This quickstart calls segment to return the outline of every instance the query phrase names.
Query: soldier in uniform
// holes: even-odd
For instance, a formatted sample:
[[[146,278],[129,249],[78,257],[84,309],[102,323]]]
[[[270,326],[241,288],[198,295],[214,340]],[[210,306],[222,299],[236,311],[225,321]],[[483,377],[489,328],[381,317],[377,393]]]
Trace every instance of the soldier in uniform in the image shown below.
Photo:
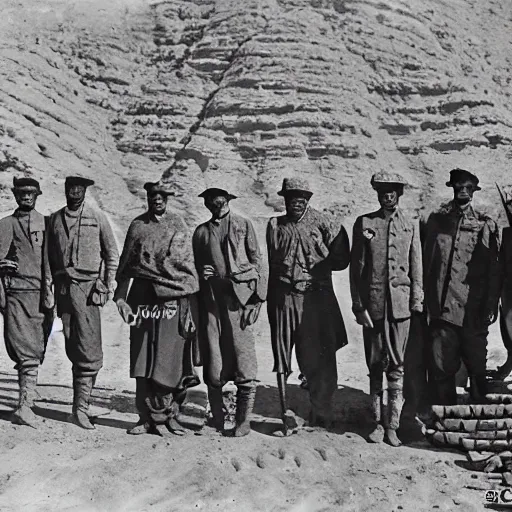
[[[306,379],[311,403],[310,426],[329,427],[332,419],[332,398],[337,386],[337,374],[336,351],[348,343],[342,315],[333,289],[332,270],[342,270],[348,267],[350,259],[349,239],[344,226],[336,233],[326,216],[309,206],[309,200],[313,194],[306,180],[295,178],[285,178],[279,195],[285,197],[286,215],[269,219],[267,230],[267,245],[270,269],[269,277],[268,310],[274,359],[274,370],[277,376],[282,405],[285,410],[285,383],[291,372],[291,356],[294,345],[300,369]],[[286,433],[287,424],[286,411],[283,410],[283,420]]]
[[[36,390],[39,366],[43,361],[47,342],[53,322],[53,296],[51,292],[51,278],[48,266],[45,217],[35,210],[37,197],[41,194],[40,185],[34,178],[14,178],[12,190],[18,206],[14,213],[0,220],[0,272],[3,276],[3,284],[5,291],[5,302],[2,306],[4,317],[4,337],[8,355],[16,364],[20,391],[18,407],[14,413],[14,422],[37,427],[37,418],[32,410]]]
[[[400,175],[380,171],[371,178],[371,185],[376,190],[381,208],[374,212],[358,217],[353,227],[353,245],[351,254],[350,279],[353,311],[359,324],[363,326],[363,333],[366,361],[369,370],[371,405],[375,427],[369,437],[370,442],[382,442],[384,438],[393,447],[401,444],[396,434],[399,424],[403,400],[404,357],[409,333],[411,316],[414,312],[421,313],[423,309],[422,258],[418,222],[409,219],[399,207],[399,199],[406,183]],[[387,375],[388,409],[383,408],[383,372]]]
[[[211,219],[196,228],[193,238],[194,255],[200,282],[199,299],[199,337],[204,370],[203,375],[208,388],[208,394],[214,427],[220,431],[224,431],[224,410],[222,387],[229,381],[233,381],[237,387],[235,430],[230,433],[237,437],[244,436],[250,433],[250,415],[254,405],[257,382],[257,363],[255,345],[250,326],[256,320],[266,293],[266,277],[262,262],[261,253],[254,229],[250,221],[230,211],[229,202],[237,197],[222,189],[210,187],[199,195],[212,215]]]
[[[455,169],[450,172],[450,180],[445,184],[454,190],[453,200],[443,205],[429,216],[425,228],[423,257],[424,273],[425,305],[429,316],[433,356],[432,371],[435,382],[436,402],[442,405],[457,404],[455,376],[463,361],[468,370],[471,381],[471,397],[477,401],[483,401],[487,392],[486,379],[487,338],[489,325],[496,321],[498,312],[498,301],[501,287],[499,260],[499,233],[496,223],[488,216],[476,210],[472,204],[474,192],[480,190],[478,177],[464,169]]]
[[[74,395],[72,421],[86,429],[94,429],[88,414],[90,397],[97,375],[103,364],[100,309],[113,296],[118,258],[118,252],[115,238],[106,215],[101,211],[84,202],[87,187],[93,185],[94,181],[87,178],[72,176],[65,179],[65,190],[67,205],[50,216],[48,228],[49,258],[55,289],[57,313],[62,319],[65,339],[66,353],[72,364]]]

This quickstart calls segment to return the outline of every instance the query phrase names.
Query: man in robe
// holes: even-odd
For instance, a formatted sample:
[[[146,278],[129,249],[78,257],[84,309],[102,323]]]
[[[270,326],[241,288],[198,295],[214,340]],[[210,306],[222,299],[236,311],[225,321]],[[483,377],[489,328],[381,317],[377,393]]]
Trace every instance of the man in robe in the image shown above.
[[[71,420],[79,426],[86,429],[95,429],[89,418],[89,407],[91,394],[97,375],[103,364],[100,308],[113,296],[118,258],[118,252],[115,237],[105,213],[85,202],[86,188],[94,184],[93,180],[77,176],[66,177],[65,190],[67,205],[50,216],[48,228],[49,260],[54,283],[57,308],[57,315],[62,319],[66,353],[72,364],[74,398]]]
[[[406,183],[399,174],[380,172],[372,176],[371,183],[378,196],[381,209],[357,218],[353,230],[350,276],[351,280],[352,309],[359,324],[363,326],[363,333],[366,361],[369,370],[371,406],[374,423],[374,428],[369,437],[370,442],[381,442],[385,439],[391,446],[401,446],[396,432],[399,426],[403,402],[404,359],[409,332],[411,316],[414,312],[421,313],[423,309],[423,292],[421,247],[418,221],[410,220],[399,206],[399,201]],[[387,374],[388,406],[386,410],[383,403],[383,373]]]
[[[168,196],[173,193],[161,183],[148,182],[144,186],[147,193],[148,211],[133,220],[127,234],[116,277],[118,284],[114,298],[123,320],[130,325],[130,376],[136,379],[136,405],[140,418],[135,426],[128,430],[129,434],[157,433],[165,436],[167,431],[180,436],[183,432],[176,418],[180,405],[185,400],[187,388],[200,384],[193,367],[192,352],[195,327],[192,318],[192,308],[199,285],[193,257],[191,232],[181,217],[167,209]]]
[[[201,351],[203,359],[203,374],[207,387],[214,428],[224,432],[224,410],[222,387],[229,381],[233,381],[237,387],[235,429],[229,433],[239,438],[250,433],[250,416],[254,405],[257,383],[257,363],[254,339],[250,327],[256,320],[266,292],[266,278],[262,263],[261,253],[254,229],[250,221],[232,212],[229,203],[235,196],[220,188],[209,188],[200,194],[212,216],[210,220],[197,227],[193,237],[194,256],[200,281],[199,302],[199,331]]]
[[[14,422],[37,428],[37,418],[32,410],[36,390],[39,366],[43,362],[46,346],[53,322],[53,296],[51,292],[51,279],[48,266],[46,236],[46,224],[44,216],[35,210],[37,197],[41,194],[40,185],[34,178],[14,178],[12,190],[18,206],[14,213],[0,220],[0,273],[3,277],[2,282],[5,292],[5,302],[2,306],[4,318],[4,335],[7,352],[15,364],[15,368],[18,372],[19,392],[19,403],[14,415]]]
[[[425,228],[423,255],[425,303],[430,322],[430,331],[432,340],[433,372],[436,393],[435,402],[441,405],[457,404],[455,376],[463,360],[470,376],[471,384],[470,392],[472,399],[478,402],[484,401],[487,393],[486,368],[488,327],[497,320],[500,290],[499,243],[499,233],[496,223],[488,216],[476,210],[472,204],[474,192],[480,190],[478,177],[466,170],[456,169],[450,171],[450,180],[445,184],[453,189],[454,199],[429,215]]]
[[[344,227],[335,232],[326,216],[309,206],[309,200],[313,194],[307,181],[297,178],[285,178],[279,195],[285,197],[286,215],[269,219],[267,230],[267,246],[270,269],[268,291],[268,311],[274,360],[274,370],[277,375],[283,410],[285,407],[285,383],[292,371],[291,364],[292,351],[295,346],[298,365],[307,382],[311,405],[310,426],[330,427],[333,394],[337,387],[336,351],[347,344],[347,337],[341,312],[333,290],[332,271],[348,268],[350,257],[349,239]],[[285,432],[287,428],[286,411],[282,410]]]

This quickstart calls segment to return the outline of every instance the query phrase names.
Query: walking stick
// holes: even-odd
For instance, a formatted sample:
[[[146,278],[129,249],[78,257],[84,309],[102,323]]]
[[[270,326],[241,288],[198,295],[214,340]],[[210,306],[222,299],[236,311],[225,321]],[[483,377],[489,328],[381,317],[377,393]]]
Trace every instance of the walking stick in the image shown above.
[[[286,436],[288,432],[288,427],[286,419],[287,404],[286,403],[286,377],[284,373],[277,373],[277,381],[280,400],[281,410],[282,414],[283,430],[284,435]]]

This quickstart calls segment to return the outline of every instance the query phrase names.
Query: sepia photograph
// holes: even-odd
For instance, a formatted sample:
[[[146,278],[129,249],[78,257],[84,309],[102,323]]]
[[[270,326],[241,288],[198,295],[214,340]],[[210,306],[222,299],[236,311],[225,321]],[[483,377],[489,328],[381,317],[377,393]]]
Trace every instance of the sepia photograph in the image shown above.
[[[512,509],[512,0],[0,0],[0,512],[472,512]]]

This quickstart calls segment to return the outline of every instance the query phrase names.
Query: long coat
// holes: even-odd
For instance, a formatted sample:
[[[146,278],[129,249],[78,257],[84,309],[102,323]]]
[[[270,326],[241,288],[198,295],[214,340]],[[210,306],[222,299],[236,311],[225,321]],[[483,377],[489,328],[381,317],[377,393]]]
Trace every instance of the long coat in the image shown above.
[[[389,296],[392,316],[396,321],[411,317],[411,310],[421,311],[423,300],[422,267],[422,257],[418,222],[407,218],[399,207],[390,217],[389,224],[382,209],[359,217],[354,224],[350,271],[353,312],[367,310],[373,320],[383,319],[387,297]]]
[[[424,237],[424,269],[425,301],[430,318],[443,320],[457,326],[462,326],[466,318],[471,318],[478,323],[484,321],[485,316],[496,311],[500,292],[499,235],[497,225],[490,217],[477,211],[470,206],[463,212],[452,200],[431,214],[426,223]]]

